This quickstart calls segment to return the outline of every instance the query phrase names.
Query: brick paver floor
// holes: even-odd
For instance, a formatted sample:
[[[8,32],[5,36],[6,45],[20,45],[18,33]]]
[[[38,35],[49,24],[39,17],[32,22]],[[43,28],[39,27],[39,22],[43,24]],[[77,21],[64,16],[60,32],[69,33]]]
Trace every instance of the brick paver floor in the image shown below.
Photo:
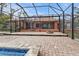
[[[25,44],[22,46],[26,47],[33,46],[35,45],[40,46],[40,50],[39,55],[44,56],[55,56],[53,55],[58,56],[68,56],[75,55],[73,56],[78,55],[79,55],[79,42],[76,41],[71,39],[72,38],[66,37],[59,37],[45,36],[0,36],[0,44],[1,44],[5,43],[5,47],[7,42],[8,43],[12,44],[16,43],[20,43]]]

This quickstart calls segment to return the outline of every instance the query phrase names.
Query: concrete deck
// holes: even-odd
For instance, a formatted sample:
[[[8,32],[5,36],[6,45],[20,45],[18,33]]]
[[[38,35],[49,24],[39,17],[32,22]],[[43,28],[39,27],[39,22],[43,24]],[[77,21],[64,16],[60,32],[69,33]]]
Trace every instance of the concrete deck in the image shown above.
[[[67,37],[68,35],[64,33],[58,32],[49,33],[45,32],[16,32],[12,33],[3,33],[6,35],[15,35],[28,36],[63,36]]]
[[[0,47],[13,47],[18,48],[16,47],[21,48],[28,48],[36,46],[40,46],[40,48],[39,55],[44,56],[55,56],[53,55],[58,56],[73,56],[71,55],[76,56],[78,55],[79,57],[79,42],[76,41],[71,39],[72,38],[67,37],[63,37],[57,36],[58,37],[54,36],[56,37],[52,36],[16,36],[12,35],[14,36],[10,35],[12,36],[6,35],[8,36],[4,35],[6,36],[0,36]]]

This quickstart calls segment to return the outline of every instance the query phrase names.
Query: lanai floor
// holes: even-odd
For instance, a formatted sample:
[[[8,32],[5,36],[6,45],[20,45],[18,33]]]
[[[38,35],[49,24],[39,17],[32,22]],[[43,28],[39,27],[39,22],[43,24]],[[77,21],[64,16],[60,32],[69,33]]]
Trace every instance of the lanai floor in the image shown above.
[[[40,46],[40,48],[39,55],[44,56],[55,56],[53,55],[58,56],[64,56],[62,55],[67,56],[73,55],[74,56],[78,55],[79,57],[79,42],[75,40],[73,40],[70,38],[66,36],[22,36],[16,35],[18,36],[14,35],[1,35],[0,38],[0,47],[22,47],[27,48],[33,46]]]

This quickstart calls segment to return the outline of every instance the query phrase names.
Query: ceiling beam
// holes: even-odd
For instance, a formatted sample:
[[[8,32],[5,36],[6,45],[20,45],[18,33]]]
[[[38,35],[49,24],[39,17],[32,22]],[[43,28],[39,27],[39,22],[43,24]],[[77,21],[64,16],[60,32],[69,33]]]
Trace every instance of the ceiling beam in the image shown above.
[[[53,11],[59,16],[60,15],[56,12],[58,11],[56,11],[50,6],[49,6],[52,10]]]
[[[24,12],[27,16],[28,18],[29,16],[22,6],[17,3],[16,3]]]
[[[73,4],[71,4],[63,11],[65,11]]]
[[[59,4],[57,3],[56,3],[61,10],[63,13],[63,10]]]
[[[38,15],[38,13],[36,7],[34,3],[32,3],[32,4],[35,9],[37,17]]]

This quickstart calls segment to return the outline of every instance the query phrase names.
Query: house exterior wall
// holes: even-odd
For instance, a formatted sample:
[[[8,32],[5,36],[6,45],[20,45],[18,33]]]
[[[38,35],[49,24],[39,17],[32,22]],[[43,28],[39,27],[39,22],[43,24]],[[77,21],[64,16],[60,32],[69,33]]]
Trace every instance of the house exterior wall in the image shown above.
[[[48,32],[48,31],[57,32],[59,31],[59,21],[54,19],[51,16],[50,18],[40,18],[40,19],[36,18],[32,20],[32,18],[30,20],[29,19],[28,20],[26,19],[25,21],[24,19],[16,20],[15,22],[13,19],[12,23],[14,23],[15,25],[13,25],[15,27],[15,30],[20,31],[20,32],[29,32],[29,31],[34,31],[34,32]],[[16,24],[15,24],[16,23]],[[16,26],[17,25],[17,26]]]
[[[40,32],[49,32],[47,31],[58,32],[59,30],[59,22],[57,21],[50,22],[51,24],[51,28],[45,29],[47,28],[43,29],[42,26],[42,25],[40,27],[36,27],[36,24],[41,24],[49,23],[47,20],[46,22],[44,21],[40,22],[33,22],[33,24],[31,24],[31,28],[23,29],[21,29],[21,32],[31,31]],[[25,27],[29,26],[27,25],[25,26],[23,27]]]

